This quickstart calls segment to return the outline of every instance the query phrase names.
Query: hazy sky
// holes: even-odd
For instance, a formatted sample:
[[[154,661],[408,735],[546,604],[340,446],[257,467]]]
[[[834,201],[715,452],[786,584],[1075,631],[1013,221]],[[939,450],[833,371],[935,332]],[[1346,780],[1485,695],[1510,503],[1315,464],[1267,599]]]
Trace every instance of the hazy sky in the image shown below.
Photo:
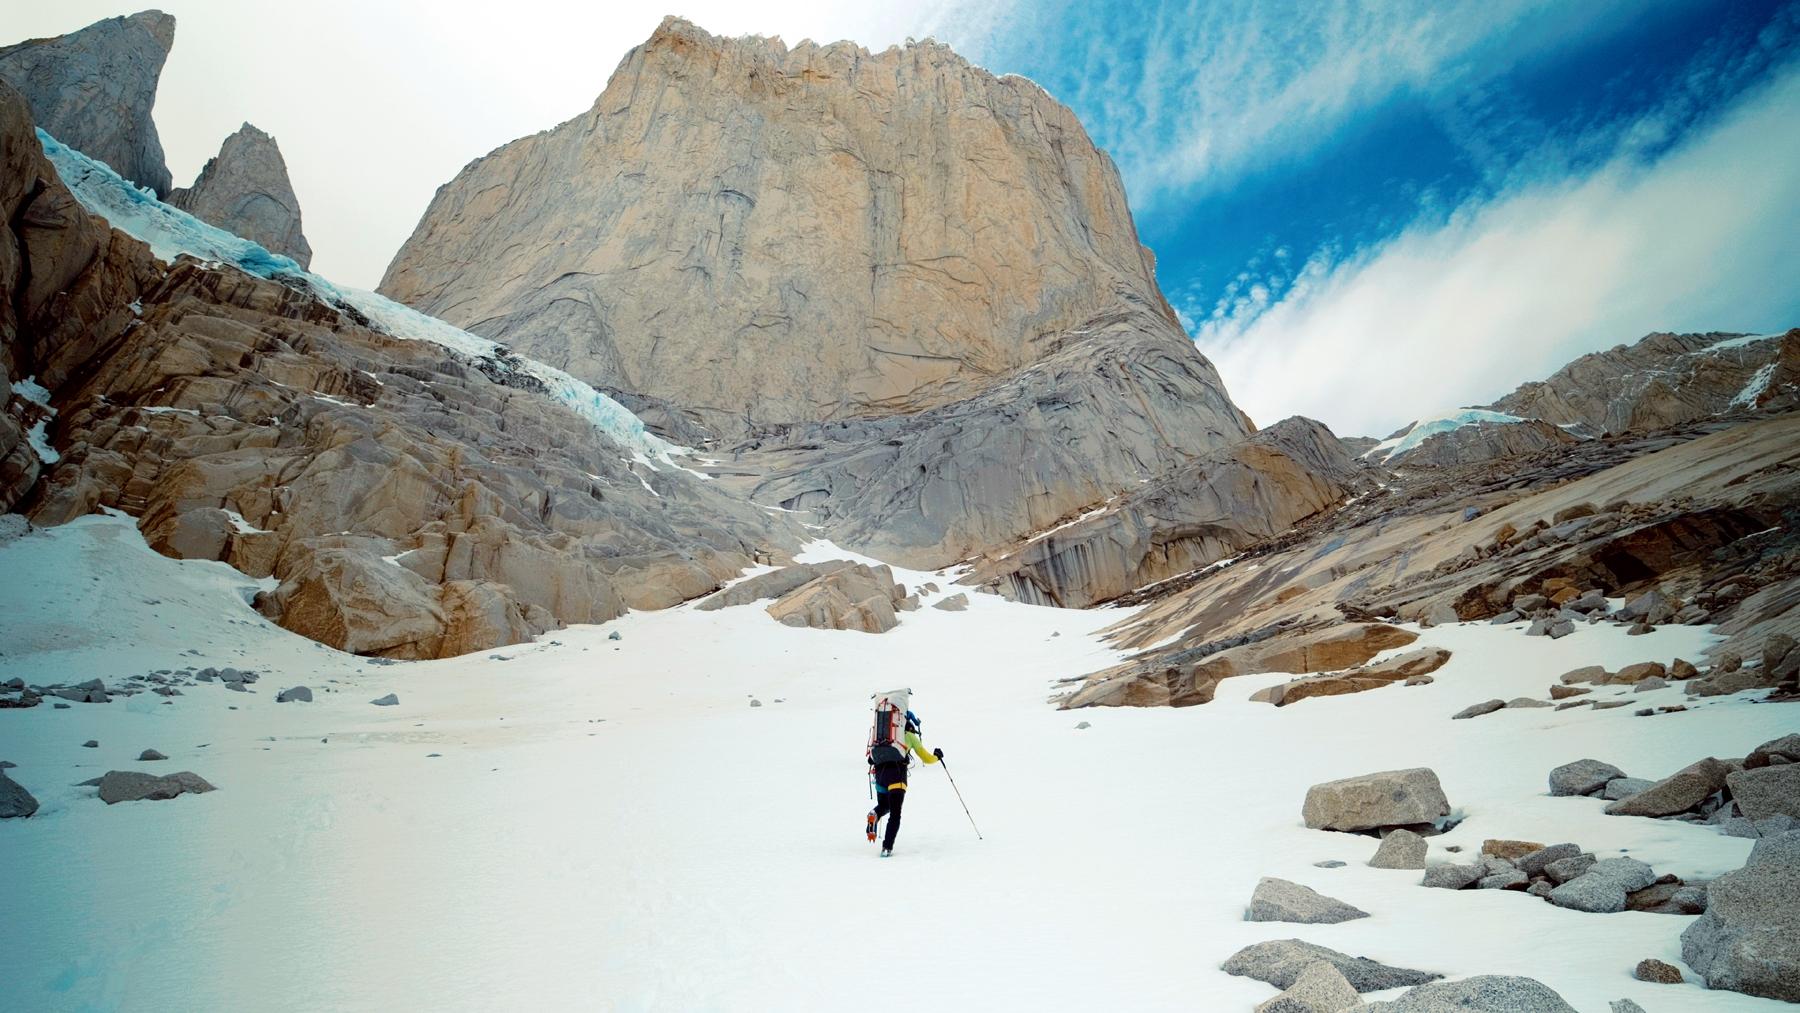
[[[626,51],[649,35],[664,13],[679,13],[715,33],[854,40],[873,48],[932,34],[993,71],[1025,73],[1070,105],[1121,167],[1144,240],[1158,253],[1160,282],[1245,409],[1262,424],[1303,412],[1346,434],[1381,434],[1435,409],[1488,401],[1578,355],[1660,329],[1773,331],[1800,323],[1800,128],[1800,1],[1515,0],[1268,3],[1222,0],[1114,5],[1066,0],[981,4],[684,3],[677,9],[604,3],[167,0],[179,26],[155,112],[176,185],[188,184],[225,136],[247,119],[277,136],[288,163],[321,275],[371,288],[437,188],[474,157],[586,110]],[[66,32],[132,9],[84,0],[0,0],[0,41]]]

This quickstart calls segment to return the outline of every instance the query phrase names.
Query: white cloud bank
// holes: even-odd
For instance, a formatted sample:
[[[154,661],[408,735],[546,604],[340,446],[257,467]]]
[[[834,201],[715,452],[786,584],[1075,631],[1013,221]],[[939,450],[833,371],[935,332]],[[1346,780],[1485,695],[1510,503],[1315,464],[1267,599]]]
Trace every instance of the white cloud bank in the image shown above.
[[[1743,98],[1717,122],[1650,166],[1623,157],[1582,178],[1517,187],[1429,226],[1417,226],[1342,263],[1315,258],[1274,305],[1241,304],[1234,312],[1202,323],[1195,340],[1217,364],[1237,402],[1262,425],[1295,413],[1322,419],[1341,435],[1384,435],[1411,419],[1446,407],[1491,402],[1523,381],[1542,378],[1579,354],[1631,341],[1651,331],[1778,330],[1799,324],[1800,280],[1800,69],[1792,68]]]

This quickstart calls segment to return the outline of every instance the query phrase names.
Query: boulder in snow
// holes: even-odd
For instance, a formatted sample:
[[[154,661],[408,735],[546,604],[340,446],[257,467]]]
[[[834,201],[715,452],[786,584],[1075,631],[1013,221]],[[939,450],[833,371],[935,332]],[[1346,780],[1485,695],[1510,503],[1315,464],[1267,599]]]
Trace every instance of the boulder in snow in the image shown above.
[[[1237,952],[1222,965],[1222,970],[1229,974],[1254,978],[1284,989],[1292,987],[1308,967],[1319,960],[1329,963],[1360,993],[1419,984],[1441,978],[1439,974],[1390,966],[1362,957],[1353,957],[1331,949],[1297,939],[1258,942]]]
[[[1713,881],[1709,886],[1707,911],[1682,933],[1682,959],[1704,979],[1708,987],[1800,1003],[1800,829],[1757,842],[1744,866]]]
[[[296,702],[313,702],[313,693],[307,686],[297,686],[281,691],[277,697],[277,703]]]
[[[40,808],[38,802],[30,792],[5,774],[0,772],[0,819],[17,818],[29,818]]]
[[[1303,817],[1307,828],[1356,832],[1392,827],[1404,827],[1431,824],[1449,814],[1450,806],[1436,774],[1428,768],[1412,768],[1368,774],[1314,785],[1308,791],[1303,807]]]
[[[1663,961],[1652,958],[1646,958],[1638,963],[1634,970],[1634,977],[1641,981],[1664,984],[1681,984],[1685,979],[1679,969]]]
[[[1754,822],[1777,816],[1800,819],[1800,765],[1791,763],[1736,771],[1727,774],[1726,782],[1731,794],[1743,816]]]
[[[168,757],[155,749],[144,749],[138,758],[139,762],[159,761],[168,759]]]
[[[1534,979],[1505,976],[1479,976],[1455,981],[1431,983],[1415,987],[1393,1001],[1369,1004],[1366,1008],[1369,1013],[1515,1013],[1578,1013],[1558,993]]]
[[[1393,830],[1383,837],[1381,843],[1367,864],[1371,867],[1385,869],[1424,869],[1427,850],[1427,841],[1415,832],[1403,828]]]
[[[1247,921],[1260,922],[1276,921],[1309,924],[1332,924],[1367,917],[1368,913],[1343,902],[1320,894],[1305,886],[1285,880],[1265,877],[1257,884],[1245,916]]]
[[[933,603],[931,607],[939,610],[956,612],[965,611],[970,603],[966,593],[959,593],[941,599]]]
[[[1756,769],[1773,765],[1800,763],[1800,733],[1793,733],[1760,745],[1745,758],[1744,769]]]
[[[98,785],[100,798],[109,805],[128,801],[172,799],[183,793],[203,793],[216,789],[198,775],[185,771],[163,776],[133,771],[114,771],[104,774]]]
[[[1596,795],[1602,792],[1608,783],[1625,777],[1624,772],[1609,764],[1591,758],[1574,761],[1554,768],[1548,776],[1549,794],[1553,797]]]
[[[1468,719],[1492,713],[1502,709],[1507,706],[1506,701],[1496,698],[1469,706],[1453,715],[1451,719]]]
[[[385,695],[370,701],[370,704],[377,706],[396,706],[399,702],[396,694],[391,693]]]
[[[1275,997],[1256,1006],[1255,1013],[1340,1013],[1363,1005],[1356,990],[1336,967],[1326,961],[1316,961],[1303,970],[1294,984]]]
[[[1707,758],[1696,762],[1638,793],[1610,803],[1605,810],[1606,814],[1657,817],[1674,815],[1695,808],[1726,784],[1726,778],[1733,768],[1714,758]]]
[[[1627,894],[1651,885],[1656,877],[1651,867],[1635,859],[1619,857],[1596,862],[1587,871],[1555,888],[1547,899],[1558,906],[1594,913],[1611,913],[1626,910]]]

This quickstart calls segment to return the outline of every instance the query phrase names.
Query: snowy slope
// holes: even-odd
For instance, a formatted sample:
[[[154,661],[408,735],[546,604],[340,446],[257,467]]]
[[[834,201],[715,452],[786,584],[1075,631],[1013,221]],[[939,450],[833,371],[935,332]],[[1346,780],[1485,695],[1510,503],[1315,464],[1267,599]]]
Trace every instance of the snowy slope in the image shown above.
[[[780,627],[754,605],[706,613],[683,607],[560,632],[541,643],[439,662],[378,666],[324,649],[266,623],[243,603],[256,584],[219,564],[171,561],[148,551],[127,519],[96,517],[0,545],[0,572],[33,577],[0,583],[0,679],[105,678],[176,664],[252,664],[266,673],[251,695],[198,685],[181,697],[0,712],[0,757],[44,805],[34,819],[0,821],[6,921],[21,945],[0,987],[5,1009],[234,1009],[362,1009],[837,1010],[1248,1010],[1276,990],[1216,969],[1243,944],[1290,936],[1445,974],[1524,974],[1543,979],[1584,1012],[1629,995],[1654,1013],[1788,1010],[1773,1000],[1633,981],[1629,970],[1644,956],[1677,962],[1685,916],[1580,914],[1510,893],[1424,890],[1416,873],[1365,868],[1373,839],[1304,830],[1299,811],[1308,784],[1361,772],[1429,764],[1467,822],[1432,843],[1434,858],[1492,837],[1577,841],[1604,856],[1624,850],[1679,876],[1713,876],[1741,863],[1751,844],[1697,825],[1603,816],[1600,801],[1545,796],[1549,767],[1593,755],[1641,776],[1661,776],[1701,755],[1733,756],[1793,728],[1792,709],[1727,698],[1653,720],[1615,711],[1510,710],[1469,722],[1447,716],[1475,700],[1537,693],[1569,667],[1697,655],[1710,633],[1681,627],[1633,638],[1607,624],[1555,641],[1486,625],[1434,627],[1422,637],[1456,652],[1433,685],[1311,700],[1279,710],[1246,698],[1281,675],[1232,678],[1204,708],[1058,712],[1044,705],[1054,683],[1117,660],[1092,634],[1119,614],[1029,607],[975,594],[965,614],[922,609],[884,636]],[[928,744],[940,745],[987,840],[978,842],[940,769],[916,770],[896,858],[880,862],[860,831],[869,802],[861,757],[870,692],[912,687]],[[1319,927],[1241,921],[1251,890],[1261,875],[1288,877],[1371,911],[1373,918]],[[108,807],[74,784],[108,768],[199,771],[218,792]],[[274,704],[276,690],[299,681],[319,692],[316,704]],[[1679,700],[1670,689],[1632,696],[1648,706]],[[170,754],[166,765],[133,761],[148,746]],[[365,702],[392,690],[397,708]]]
[[[330,304],[354,307],[383,330],[399,337],[436,343],[469,357],[506,362],[542,382],[551,394],[637,457],[668,461],[671,455],[689,453],[647,432],[642,421],[622,405],[569,374],[536,361],[504,355],[499,345],[369,291],[338,286],[253,242],[228,233],[156,199],[151,191],[139,189],[106,166],[59,142],[40,128],[37,136],[62,180],[88,210],[103,217],[114,227],[148,244],[156,256],[169,262],[184,254],[209,262],[230,265],[255,276],[305,286]]]
[[[1399,434],[1381,442],[1363,454],[1362,458],[1384,464],[1390,463],[1414,449],[1428,438],[1475,424],[1510,424],[1526,421],[1518,416],[1478,408],[1461,408],[1417,420]]]

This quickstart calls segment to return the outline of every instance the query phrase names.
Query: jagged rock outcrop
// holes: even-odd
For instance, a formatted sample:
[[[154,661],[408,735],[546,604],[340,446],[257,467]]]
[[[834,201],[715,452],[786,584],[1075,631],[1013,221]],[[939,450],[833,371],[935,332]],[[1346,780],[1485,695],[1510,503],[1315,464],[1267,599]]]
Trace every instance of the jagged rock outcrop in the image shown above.
[[[782,595],[765,610],[773,619],[787,626],[883,633],[899,625],[896,610],[906,598],[905,588],[895,582],[890,567],[852,564],[819,576]]]
[[[296,261],[303,268],[310,265],[312,251],[302,231],[300,204],[291,186],[284,160],[274,137],[245,122],[240,129],[225,139],[218,155],[208,161],[191,187],[174,189],[165,201],[209,223]]]
[[[165,266],[144,246],[80,206],[43,155],[18,95],[0,85],[0,212],[10,224],[0,251],[0,378],[36,375],[57,413],[47,435],[60,459],[9,485],[35,524],[57,524],[107,506],[133,513],[152,547],[180,558],[222,559],[246,573],[280,581],[257,605],[288,628],[345,650],[402,658],[440,657],[515,642],[561,623],[603,621],[631,608],[662,608],[709,592],[753,562],[783,557],[800,543],[795,526],[674,467],[634,463],[619,445],[508,364],[379,331],[353,310],[328,304],[313,292],[186,259]]]
[[[1029,603],[1081,608],[1230,556],[1327,508],[1348,494],[1359,472],[1341,443],[1323,424],[1297,416],[1279,422],[1244,441],[1198,457],[1140,487],[1091,508],[1078,517],[989,557],[976,569],[976,580],[997,583],[1002,594]]]
[[[1576,425],[1590,435],[1650,430],[1734,412],[1789,410],[1800,406],[1800,328],[1779,336],[1759,336],[1723,333],[1691,334],[1653,333],[1635,343],[1581,356],[1544,381],[1527,383],[1492,405],[1496,410],[1561,425]]]
[[[152,114],[160,74],[174,40],[175,18],[160,11],[149,10],[126,17],[113,17],[60,37],[28,40],[0,48],[0,78],[24,96],[36,123],[64,143],[110,165],[124,177],[165,195],[172,184]]]

